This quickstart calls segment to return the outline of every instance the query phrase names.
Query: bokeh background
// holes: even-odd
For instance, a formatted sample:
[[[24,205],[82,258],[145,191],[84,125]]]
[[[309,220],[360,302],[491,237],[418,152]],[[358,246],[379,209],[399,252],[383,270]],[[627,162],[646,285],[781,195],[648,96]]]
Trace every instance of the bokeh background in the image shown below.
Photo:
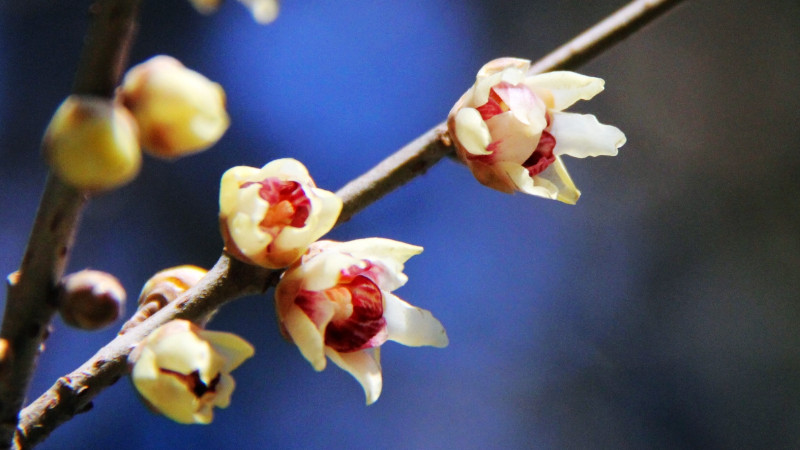
[[[234,373],[238,384],[230,409],[218,411],[212,426],[181,426],[146,411],[125,379],[102,394],[92,410],[58,429],[41,448],[210,448],[787,448],[800,446],[800,4],[796,0],[692,0],[585,66],[581,72],[606,79],[606,92],[576,107],[624,130],[629,138],[618,157],[565,161],[584,196],[576,206],[485,189],[461,166],[448,159],[330,234],[340,240],[382,235],[426,247],[406,265],[410,281],[398,295],[433,312],[447,327],[451,343],[447,349],[407,348],[390,342],[383,349],[384,391],[377,404],[365,408],[361,387],[334,365],[319,374],[279,335],[269,295],[242,299],[223,308],[210,328],[240,333],[257,347],[257,355]],[[129,314],[142,283],[157,269],[187,263],[211,267],[222,249],[216,219],[219,175],[231,165],[260,166],[280,156],[302,159],[321,186],[334,191],[440,121],[483,63],[498,56],[540,57],[621,6],[625,1],[354,1],[340,2],[285,1],[277,23],[259,27],[239,3],[229,0],[215,16],[200,16],[183,0],[145,2],[132,63],[165,52],[226,86],[233,126],[212,151],[171,164],[147,158],[139,178],[121,190],[95,198],[85,212],[69,269],[96,268],[116,274],[130,292]],[[51,114],[70,89],[87,23],[87,2],[0,0],[0,273],[16,270],[46,175],[37,144]],[[115,335],[117,327],[98,333],[75,332],[57,320],[30,394],[35,397]]]

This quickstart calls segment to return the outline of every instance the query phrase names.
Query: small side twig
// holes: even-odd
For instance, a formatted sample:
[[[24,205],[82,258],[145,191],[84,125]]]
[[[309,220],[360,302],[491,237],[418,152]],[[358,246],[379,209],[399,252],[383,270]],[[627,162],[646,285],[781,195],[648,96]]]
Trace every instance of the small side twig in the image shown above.
[[[6,304],[0,337],[0,446],[8,448],[16,430],[19,411],[22,405],[35,367],[40,347],[47,336],[49,325],[56,310],[54,291],[56,284],[63,274],[79,218],[87,199],[86,195],[66,185],[51,174],[46,184],[19,271],[8,279]],[[111,97],[127,60],[129,47],[136,27],[136,19],[140,0],[99,0],[91,6],[92,23],[83,51],[72,93]]]
[[[239,297],[263,292],[277,283],[280,273],[244,264],[223,254],[214,267],[198,284],[148,319],[131,328],[101,349],[77,370],[61,378],[42,396],[22,411],[15,442],[19,448],[31,446],[47,437],[57,426],[88,408],[92,399],[122,376],[127,369],[127,356],[135,344],[159,326],[173,319],[179,318],[194,320],[204,316],[229,301]],[[336,193],[344,200],[344,207],[337,224],[344,223],[360,210],[429,169],[450,152],[452,147],[443,122],[386,159],[367,173],[349,183]],[[560,69],[574,69],[676,5],[681,0],[636,0],[533,65],[532,72],[544,72]]]

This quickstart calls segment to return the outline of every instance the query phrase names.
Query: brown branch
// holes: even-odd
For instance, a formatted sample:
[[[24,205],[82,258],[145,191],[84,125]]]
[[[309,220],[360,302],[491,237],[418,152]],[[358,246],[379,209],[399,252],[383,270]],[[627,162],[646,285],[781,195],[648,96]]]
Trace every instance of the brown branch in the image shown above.
[[[50,322],[56,310],[53,293],[57,282],[63,274],[79,218],[87,199],[86,195],[62,183],[54,176],[49,175],[19,271],[9,278],[5,311],[0,336],[0,446],[9,447],[17,427],[18,415],[35,369],[40,347],[47,336]],[[128,51],[136,26],[136,17],[140,0],[99,0],[91,6],[92,22],[84,48],[73,88],[73,93],[111,97],[127,59]]]
[[[159,326],[175,318],[197,320],[209,314],[225,303],[239,297],[263,292],[276,283],[280,273],[244,264],[223,254],[215,266],[198,285],[137,326],[131,328],[101,349],[77,370],[61,378],[42,396],[22,411],[20,424],[17,431],[16,443],[20,448],[30,446],[44,439],[57,426],[90,407],[92,399],[127,372],[127,356],[135,344]],[[452,150],[443,122],[386,159],[368,172],[344,186],[337,193],[345,202],[338,224],[345,222],[360,210],[429,169]],[[675,0],[653,1],[636,0],[535,64],[536,72],[576,68],[614,43],[631,33],[630,28],[638,29],[679,2]],[[585,41],[587,36],[594,36],[595,44]],[[593,45],[603,47],[597,51]],[[601,31],[593,32],[597,26]]]
[[[572,70],[585,64],[597,56],[623,40],[682,2],[684,0],[635,0],[628,4],[536,62],[530,68],[529,73],[533,74],[561,70]]]

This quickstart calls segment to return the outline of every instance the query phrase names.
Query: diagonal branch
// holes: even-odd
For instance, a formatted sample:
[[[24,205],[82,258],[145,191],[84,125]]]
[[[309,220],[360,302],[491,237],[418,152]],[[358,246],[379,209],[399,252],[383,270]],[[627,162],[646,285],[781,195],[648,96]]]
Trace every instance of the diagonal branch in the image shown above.
[[[244,264],[223,253],[217,263],[197,285],[149,318],[113,340],[75,371],[61,378],[42,396],[22,411],[15,442],[18,447],[29,447],[43,440],[59,425],[91,407],[91,400],[104,389],[117,381],[127,370],[127,356],[135,344],[159,326],[173,319],[179,318],[194,320],[203,317],[229,301],[242,296],[262,293],[277,283],[280,273]],[[421,174],[453,150],[443,122],[438,125],[338,191],[345,204],[338,224],[345,222],[362,209]],[[635,0],[533,65],[532,71],[540,72],[576,68],[678,4],[680,0]]]
[[[13,438],[17,425],[19,412],[35,368],[41,345],[47,336],[50,323],[57,307],[53,298],[56,283],[63,274],[79,218],[87,199],[85,194],[66,185],[53,176],[49,175],[19,271],[9,276],[5,310],[0,337],[0,446],[7,447]],[[136,26],[136,18],[140,0],[99,0],[90,7],[92,22],[83,51],[72,93],[111,97],[128,57],[128,52]]]

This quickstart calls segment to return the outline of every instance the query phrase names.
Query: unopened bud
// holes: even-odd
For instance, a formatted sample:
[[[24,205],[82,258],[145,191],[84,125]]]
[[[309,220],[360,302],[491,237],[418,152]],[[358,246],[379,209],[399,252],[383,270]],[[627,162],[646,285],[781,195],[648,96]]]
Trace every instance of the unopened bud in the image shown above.
[[[61,180],[78,189],[92,191],[101,191],[113,189],[129,182],[137,175],[141,165],[141,153],[138,141],[135,121],[126,109],[110,100],[100,97],[71,95],[63,102],[53,116],[43,138],[43,153],[51,168]]]
[[[122,327],[121,334],[130,328],[140,323],[180,296],[184,292],[192,287],[207,273],[206,269],[191,265],[183,265],[162,270],[151,277],[144,285],[138,300],[138,308],[136,314]]]
[[[229,119],[225,107],[225,93],[220,85],[211,81],[199,73],[189,69],[172,57],[159,55],[134,67],[127,72],[118,93],[120,100],[133,114],[139,126],[141,143],[145,150],[155,156],[165,158],[176,158],[201,151],[215,144],[229,127]]]
[[[92,270],[84,270],[65,276],[62,283],[59,300],[59,311],[65,323],[78,328],[89,330],[96,330],[107,326],[117,320],[124,309],[126,294],[124,289],[116,278],[108,273]]]

